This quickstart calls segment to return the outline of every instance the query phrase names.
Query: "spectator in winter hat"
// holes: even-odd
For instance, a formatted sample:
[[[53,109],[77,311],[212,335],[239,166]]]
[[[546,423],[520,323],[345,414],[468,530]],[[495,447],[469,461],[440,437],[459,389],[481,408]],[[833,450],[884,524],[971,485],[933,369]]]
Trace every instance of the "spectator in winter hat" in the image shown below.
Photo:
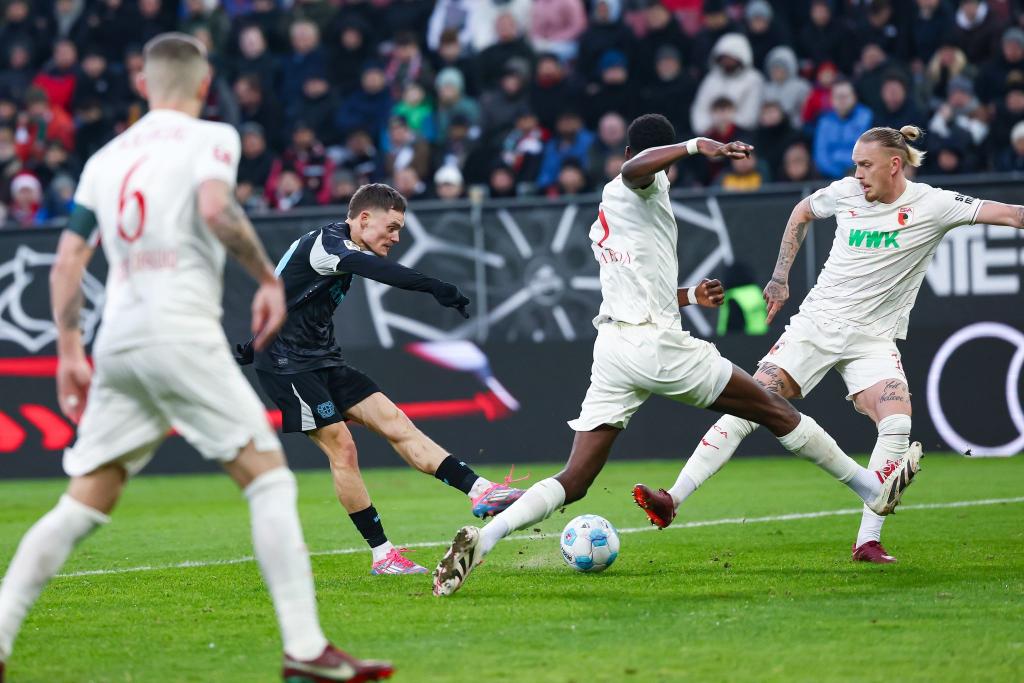
[[[443,141],[447,137],[453,116],[460,115],[469,122],[470,126],[475,128],[478,124],[480,119],[480,108],[477,102],[472,98],[467,96],[464,91],[465,83],[463,75],[459,70],[453,67],[447,67],[439,72],[435,80],[436,98],[436,128],[439,140]]]
[[[630,72],[626,56],[621,51],[612,50],[604,54],[599,61],[600,82],[587,85],[583,109],[585,123],[593,128],[603,114],[614,111],[630,120],[637,115],[637,93],[629,77]]]
[[[35,225],[42,199],[42,189],[39,181],[32,174],[22,173],[15,176],[11,183],[11,192],[12,200],[9,209],[9,218],[23,228]]]
[[[749,129],[755,127],[762,100],[764,80],[760,73],[752,67],[752,54],[749,42],[744,35],[736,33],[723,35],[712,51],[710,69],[698,88],[696,98],[691,109],[691,124],[694,131],[707,130],[711,124],[711,104],[720,97],[728,97],[737,104],[736,123],[742,128]]]
[[[778,46],[788,45],[791,41],[789,31],[782,22],[775,18],[771,5],[765,0],[753,0],[747,4],[745,11],[745,33],[751,45],[754,66],[759,69],[764,69],[766,57],[770,51]]]
[[[764,89],[764,100],[778,102],[794,127],[800,126],[803,107],[812,89],[811,84],[799,76],[796,54],[789,46],[781,45],[769,51],[765,59],[765,69],[767,80]]]
[[[444,200],[452,200],[464,197],[464,185],[462,175],[458,168],[452,165],[444,165],[435,172],[433,179],[437,198]]]

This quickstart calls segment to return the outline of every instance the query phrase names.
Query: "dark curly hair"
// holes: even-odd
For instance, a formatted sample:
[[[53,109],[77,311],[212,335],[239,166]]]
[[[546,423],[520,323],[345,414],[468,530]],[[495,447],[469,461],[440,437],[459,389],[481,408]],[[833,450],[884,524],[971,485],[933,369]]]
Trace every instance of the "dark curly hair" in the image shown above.
[[[634,119],[629,126],[627,133],[628,143],[632,153],[638,153],[648,148],[674,144],[676,140],[676,133],[673,125],[666,117],[660,114],[645,114]]]

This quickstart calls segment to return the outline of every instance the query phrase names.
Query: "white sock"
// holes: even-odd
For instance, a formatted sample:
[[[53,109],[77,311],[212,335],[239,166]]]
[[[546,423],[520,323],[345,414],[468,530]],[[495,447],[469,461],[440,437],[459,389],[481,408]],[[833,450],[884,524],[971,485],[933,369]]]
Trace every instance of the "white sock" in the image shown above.
[[[878,422],[878,438],[869,460],[868,469],[873,472],[882,468],[887,460],[897,460],[904,457],[909,448],[909,439],[912,422],[910,415],[896,414],[885,417]],[[857,548],[869,541],[880,541],[881,530],[885,518],[876,514],[865,505],[856,542]]]
[[[497,516],[481,530],[481,556],[485,555],[503,538],[513,531],[541,521],[550,516],[565,500],[565,492],[560,482],[553,478],[547,478],[531,486],[518,500]]]
[[[14,641],[26,615],[46,584],[60,569],[76,545],[100,525],[110,522],[108,516],[64,494],[56,506],[36,522],[22,539],[0,587],[0,661],[5,661],[11,654]]]
[[[801,421],[793,431],[778,438],[781,445],[799,457],[810,460],[848,486],[866,502],[876,497],[881,489],[881,485],[874,473],[860,466],[842,451],[834,439],[809,416],[801,414]]]
[[[668,491],[674,501],[676,508],[700,486],[720,469],[732,457],[742,440],[757,428],[758,424],[725,414],[709,430],[701,440],[684,466],[672,488]]]
[[[385,543],[375,547],[371,547],[371,551],[373,556],[373,563],[376,563],[386,558],[390,551],[394,549],[394,545],[389,541],[385,541]]]
[[[483,477],[478,477],[467,494],[470,499],[475,499],[484,493],[493,483],[489,480]]]
[[[321,654],[327,643],[319,623],[310,560],[304,540],[297,509],[297,485],[293,473],[283,466],[262,474],[250,483],[244,492],[249,503],[254,550],[273,602],[278,619],[285,650],[289,655],[301,660],[313,659]]]

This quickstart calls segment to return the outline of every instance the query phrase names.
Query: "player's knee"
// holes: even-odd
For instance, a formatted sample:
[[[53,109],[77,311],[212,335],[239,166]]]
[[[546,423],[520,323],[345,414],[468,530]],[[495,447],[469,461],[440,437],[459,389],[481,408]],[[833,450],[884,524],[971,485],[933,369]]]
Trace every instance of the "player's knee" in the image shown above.
[[[770,399],[765,406],[765,420],[760,423],[776,434],[783,434],[791,432],[800,422],[800,414],[789,401],[774,393],[770,393]]]
[[[331,463],[333,469],[350,470],[354,470],[358,468],[358,454],[356,446],[354,442],[350,437],[346,439],[338,439],[333,443],[329,455]]]

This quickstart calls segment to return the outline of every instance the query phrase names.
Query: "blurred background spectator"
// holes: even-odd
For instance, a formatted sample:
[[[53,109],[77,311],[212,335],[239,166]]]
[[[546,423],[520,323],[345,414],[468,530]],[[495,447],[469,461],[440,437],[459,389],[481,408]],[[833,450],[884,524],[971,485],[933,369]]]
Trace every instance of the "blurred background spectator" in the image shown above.
[[[699,134],[725,141],[743,139],[757,145],[756,157],[727,164],[684,163],[678,183],[750,191],[772,181],[805,182],[848,174],[853,140],[870,125],[926,127],[927,173],[1024,170],[1024,3],[1007,0],[803,0],[786,3],[751,0],[334,0],[324,2],[260,0],[223,6],[202,0],[7,0],[0,21],[0,211],[10,222],[29,227],[66,215],[83,162],[147,111],[134,80],[142,66],[141,45],[166,29],[188,31],[208,45],[215,78],[203,114],[238,126],[243,139],[237,198],[251,211],[345,202],[359,183],[393,181],[414,197],[459,198],[475,183],[487,187],[490,196],[567,195],[593,191],[620,171],[627,123],[637,114],[656,110],[672,120],[680,140]]]

